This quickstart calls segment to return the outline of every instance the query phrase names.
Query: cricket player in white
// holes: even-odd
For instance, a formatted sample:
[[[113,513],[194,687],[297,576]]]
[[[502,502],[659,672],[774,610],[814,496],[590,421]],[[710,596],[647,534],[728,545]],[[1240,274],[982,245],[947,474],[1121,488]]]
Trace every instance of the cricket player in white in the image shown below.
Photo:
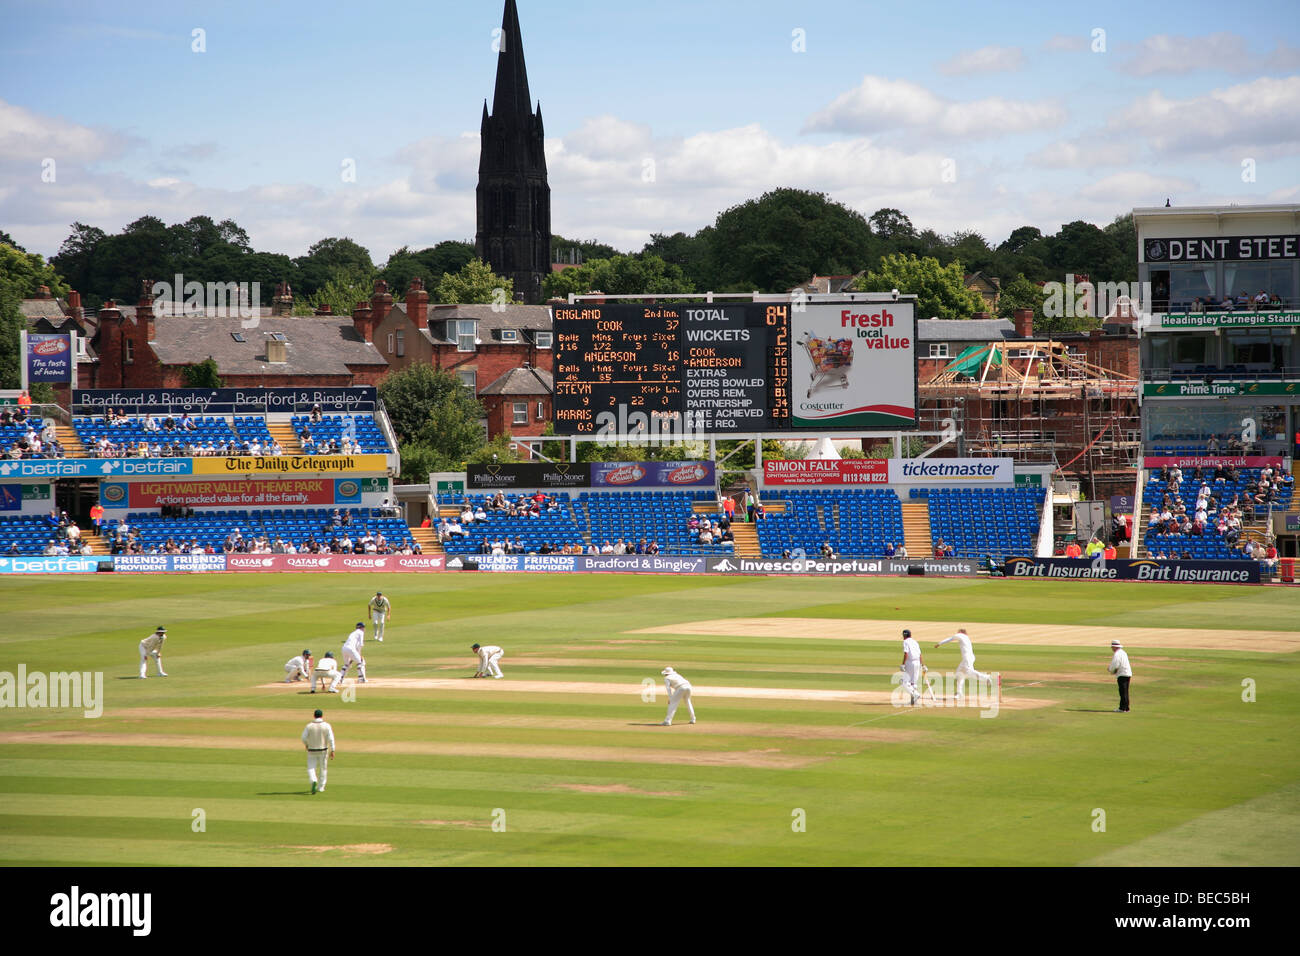
[[[368,607],[374,627],[374,637],[376,641],[383,642],[384,638],[385,623],[391,616],[391,605],[388,599],[380,592],[376,592],[375,597],[369,602]]]
[[[310,650],[305,649],[300,656],[293,657],[284,666],[286,676],[284,682],[288,683],[312,678],[312,659]]]
[[[959,628],[956,634],[933,645],[937,648],[954,641],[959,644],[960,660],[955,672],[956,684],[956,698],[961,699],[964,695],[965,680],[969,677],[977,681],[989,681],[991,686],[994,679],[991,675],[977,671],[974,667],[975,658],[971,641],[964,628]]]
[[[333,656],[332,652],[326,652],[324,656],[314,669],[312,682],[311,693],[317,693],[317,684],[324,684],[328,693],[334,693],[340,678],[337,661]]]
[[[902,631],[903,641],[903,660],[899,668],[903,673],[902,685],[910,694],[910,704],[915,705],[921,697],[919,689],[922,671],[924,666],[921,651],[918,643],[911,635],[911,630],[906,629]]]
[[[301,738],[307,750],[308,756],[308,772],[311,783],[311,793],[323,792],[326,786],[328,761],[334,758],[335,750],[335,740],[331,725],[323,720],[322,710],[316,709],[313,721],[307,724]]]
[[[162,677],[168,676],[163,669],[161,661],[161,649],[166,638],[166,627],[159,626],[156,631],[140,642],[139,647],[140,656],[139,679],[146,679],[147,662],[149,657],[152,657],[156,664],[158,675]]]
[[[662,725],[669,727],[680,703],[685,703],[689,714],[691,724],[696,723],[696,717],[691,699],[692,685],[669,665],[660,672],[665,677],[665,685],[669,698],[667,713]]]
[[[471,646],[479,658],[479,667],[473,677],[485,677],[489,676],[500,680],[503,676],[498,663],[505,653],[501,647],[493,645],[481,646],[477,643]]]
[[[358,683],[366,683],[365,662],[362,653],[365,637],[365,626],[363,622],[357,622],[356,626],[345,641],[342,650],[342,670],[335,683],[336,685],[344,680],[352,664],[356,663],[358,667]]]

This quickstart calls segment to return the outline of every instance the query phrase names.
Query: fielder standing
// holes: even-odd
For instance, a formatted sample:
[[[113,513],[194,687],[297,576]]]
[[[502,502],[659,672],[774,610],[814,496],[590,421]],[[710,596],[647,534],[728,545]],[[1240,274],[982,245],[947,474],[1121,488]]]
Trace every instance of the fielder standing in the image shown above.
[[[924,666],[921,652],[918,642],[912,637],[910,629],[904,629],[902,633],[903,641],[903,659],[899,669],[903,672],[902,686],[910,693],[910,705],[916,705],[920,698],[920,693],[919,689],[922,671]]]
[[[147,662],[149,657],[152,657],[156,665],[158,676],[164,677],[168,676],[163,669],[161,661],[161,649],[166,638],[166,628],[160,625],[153,633],[140,642],[139,647],[140,656],[139,679],[146,679]]]
[[[500,680],[503,676],[498,663],[505,653],[501,647],[493,645],[480,646],[476,643],[471,646],[479,658],[479,666],[473,677],[485,677],[489,676]]]
[[[344,642],[342,649],[342,670],[336,683],[340,683],[345,679],[352,664],[356,662],[358,669],[358,683],[366,683],[365,662],[362,652],[365,636],[365,626],[363,622],[357,622],[355,628]]]
[[[1120,641],[1114,639],[1111,643],[1113,655],[1107,671],[1116,676],[1119,696],[1119,705],[1115,712],[1129,712],[1130,708],[1129,695],[1129,689],[1132,673],[1128,656]]]
[[[685,703],[689,714],[691,724],[696,723],[696,717],[691,699],[692,684],[670,666],[666,666],[661,672],[665,679],[665,685],[669,698],[667,713],[662,725],[669,727],[680,703]]]
[[[991,675],[977,671],[974,667],[975,658],[971,641],[964,628],[959,628],[956,634],[933,645],[938,648],[954,641],[959,644],[960,660],[955,672],[956,682],[956,697],[959,701],[964,695],[964,686],[968,677],[980,682],[987,681],[992,685],[993,679]]]
[[[286,663],[284,668],[286,675],[284,682],[289,683],[312,678],[313,664],[310,650],[304,649],[301,655],[293,657]]]
[[[314,712],[314,720],[306,725],[301,738],[307,750],[308,756],[308,772],[311,783],[311,793],[323,792],[326,786],[328,762],[335,757],[335,739],[331,725],[323,720],[323,712],[317,708]]]
[[[367,604],[374,627],[374,637],[376,641],[383,642],[384,638],[385,625],[391,616],[391,605],[389,601],[382,593],[377,591],[375,597]]]

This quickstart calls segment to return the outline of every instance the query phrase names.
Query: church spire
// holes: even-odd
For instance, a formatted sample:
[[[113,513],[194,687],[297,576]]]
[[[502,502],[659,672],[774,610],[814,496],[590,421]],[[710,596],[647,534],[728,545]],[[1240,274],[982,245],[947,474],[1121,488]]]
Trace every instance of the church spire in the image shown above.
[[[526,71],[519,19],[515,0],[506,0],[500,36],[495,91],[491,115],[502,118],[527,116],[533,112]]]

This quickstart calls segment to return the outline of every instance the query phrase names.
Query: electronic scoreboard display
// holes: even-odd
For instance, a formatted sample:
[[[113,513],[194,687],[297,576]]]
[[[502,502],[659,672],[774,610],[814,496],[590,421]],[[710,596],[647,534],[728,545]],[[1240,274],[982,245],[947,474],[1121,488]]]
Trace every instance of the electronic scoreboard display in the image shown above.
[[[694,304],[640,306],[583,304],[554,307],[554,418],[556,434],[581,436],[683,433],[720,436],[729,434],[837,428],[916,428],[915,321],[911,301],[794,304],[790,303]]]

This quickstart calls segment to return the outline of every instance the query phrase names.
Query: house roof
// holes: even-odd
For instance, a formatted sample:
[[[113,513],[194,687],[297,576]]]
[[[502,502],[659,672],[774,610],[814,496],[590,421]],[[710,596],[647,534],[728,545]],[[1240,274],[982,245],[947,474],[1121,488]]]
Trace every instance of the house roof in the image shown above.
[[[51,297],[47,298],[26,298],[21,300],[19,304],[19,312],[27,321],[29,325],[37,319],[45,318],[56,324],[61,324],[66,315],[66,302],[61,299]]]
[[[978,283],[983,285],[992,290],[1000,291],[1000,278],[987,276],[984,272],[979,271],[964,276],[964,285],[968,288]]]
[[[534,367],[511,369],[478,393],[482,395],[548,395],[553,393],[553,378],[551,372]]]
[[[980,320],[947,320],[933,318],[917,320],[917,341],[955,341],[978,342],[998,341],[1015,337],[1015,328],[1013,323],[1006,319]]]
[[[550,306],[538,305],[508,305],[503,308],[495,307],[489,304],[463,305],[430,307],[428,316],[430,328],[427,333],[431,341],[442,345],[452,341],[446,337],[446,322],[450,320],[473,320],[478,323],[477,334],[480,342],[501,341],[499,333],[502,329],[510,329],[532,331],[551,331],[554,326]]]
[[[833,294],[841,293],[849,290],[855,279],[864,273],[860,272],[852,275],[819,276],[815,275],[809,280],[796,287],[808,293]]]
[[[155,339],[150,343],[164,365],[186,365],[212,356],[221,375],[274,373],[292,375],[348,375],[354,365],[387,365],[386,361],[372,343],[365,342],[355,330],[350,317],[267,316],[258,318],[256,328],[246,328],[239,317],[205,316],[163,316],[155,320]],[[267,346],[271,333],[283,333],[287,346],[287,363],[271,365],[267,358]],[[239,333],[246,341],[237,342],[231,333]]]

